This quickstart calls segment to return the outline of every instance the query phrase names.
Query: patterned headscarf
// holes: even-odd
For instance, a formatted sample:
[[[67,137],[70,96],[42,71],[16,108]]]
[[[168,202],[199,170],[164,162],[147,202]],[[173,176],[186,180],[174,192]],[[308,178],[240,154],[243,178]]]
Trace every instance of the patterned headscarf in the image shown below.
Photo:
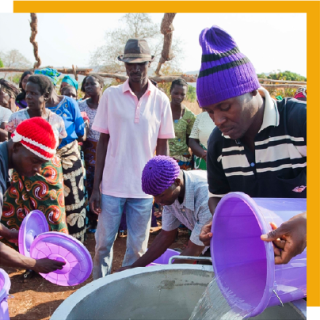
[[[63,82],[67,83],[72,86],[77,90],[78,90],[78,82],[74,79],[68,75],[66,75],[62,80],[62,84]]]
[[[35,74],[42,75],[44,75],[50,78],[50,79],[54,85],[55,86],[57,84],[59,76],[62,74],[57,71],[57,70],[50,68],[46,68],[42,69],[39,69],[35,70]]]
[[[142,177],[142,190],[147,194],[155,196],[159,195],[171,186],[179,175],[180,171],[180,167],[176,161],[170,157],[166,156],[155,156],[146,164],[143,170]]]

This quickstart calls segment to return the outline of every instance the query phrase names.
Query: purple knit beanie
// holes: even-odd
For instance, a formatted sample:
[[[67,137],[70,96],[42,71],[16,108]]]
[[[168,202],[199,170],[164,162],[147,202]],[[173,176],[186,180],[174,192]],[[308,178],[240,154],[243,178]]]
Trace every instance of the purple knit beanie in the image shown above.
[[[247,57],[239,51],[236,43],[230,35],[217,26],[212,26],[211,29],[207,28],[202,31],[199,38],[200,45],[202,48],[202,62],[196,86],[198,100],[201,107],[205,107],[225,100],[233,97],[240,96],[258,89],[261,86],[259,82],[253,66]]]
[[[142,190],[147,194],[155,196],[159,195],[167,189],[174,183],[175,179],[179,176],[180,168],[178,164],[175,160],[170,157],[166,156],[156,156],[147,162],[143,170],[142,177]]]

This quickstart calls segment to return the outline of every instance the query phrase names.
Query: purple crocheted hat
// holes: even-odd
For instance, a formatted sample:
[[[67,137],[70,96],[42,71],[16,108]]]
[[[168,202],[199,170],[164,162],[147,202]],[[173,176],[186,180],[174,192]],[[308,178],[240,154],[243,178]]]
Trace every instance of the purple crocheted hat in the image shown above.
[[[212,26],[211,29],[207,28],[202,31],[199,38],[200,45],[202,48],[202,62],[196,86],[198,100],[201,107],[205,107],[225,100],[234,97],[257,90],[260,86],[255,70],[252,64],[246,56],[240,52],[234,39],[226,32],[217,26]]]
[[[147,194],[155,196],[159,195],[167,189],[174,183],[175,179],[179,176],[180,168],[177,162],[173,159],[167,156],[156,156],[147,162],[144,168],[142,175],[142,190]]]

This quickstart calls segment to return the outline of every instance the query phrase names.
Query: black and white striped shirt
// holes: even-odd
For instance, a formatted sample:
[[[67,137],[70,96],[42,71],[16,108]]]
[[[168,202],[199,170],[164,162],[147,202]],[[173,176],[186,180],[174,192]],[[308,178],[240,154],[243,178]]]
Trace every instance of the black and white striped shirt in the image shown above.
[[[271,98],[268,92],[262,88],[258,90],[265,100],[265,108],[262,126],[255,138],[255,153],[251,152],[241,141],[236,141],[222,135],[221,131],[217,127],[213,131],[208,142],[207,164],[209,191],[210,196],[221,197],[229,192],[236,191],[241,191],[253,197],[286,198],[306,198],[306,103],[295,99],[285,99],[277,102]]]

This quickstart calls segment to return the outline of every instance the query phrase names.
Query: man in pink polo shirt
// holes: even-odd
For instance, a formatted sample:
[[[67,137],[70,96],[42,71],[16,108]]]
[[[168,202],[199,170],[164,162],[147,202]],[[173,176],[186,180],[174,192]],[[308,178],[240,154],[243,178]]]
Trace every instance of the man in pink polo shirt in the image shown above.
[[[155,151],[157,155],[169,155],[168,139],[175,137],[169,98],[148,80],[148,69],[154,58],[145,39],[129,39],[126,44],[123,55],[119,56],[119,60],[124,62],[129,79],[122,85],[109,87],[104,93],[100,101],[92,129],[101,133],[97,148],[95,175],[92,195],[90,199],[91,208],[99,217],[96,235],[96,243],[93,274],[93,278],[97,279],[111,273],[113,253],[113,245],[116,238],[124,206],[126,205],[127,226],[128,230],[127,248],[122,266],[130,265],[145,253],[148,244],[153,198],[142,191],[141,178],[144,166],[153,156]]]

